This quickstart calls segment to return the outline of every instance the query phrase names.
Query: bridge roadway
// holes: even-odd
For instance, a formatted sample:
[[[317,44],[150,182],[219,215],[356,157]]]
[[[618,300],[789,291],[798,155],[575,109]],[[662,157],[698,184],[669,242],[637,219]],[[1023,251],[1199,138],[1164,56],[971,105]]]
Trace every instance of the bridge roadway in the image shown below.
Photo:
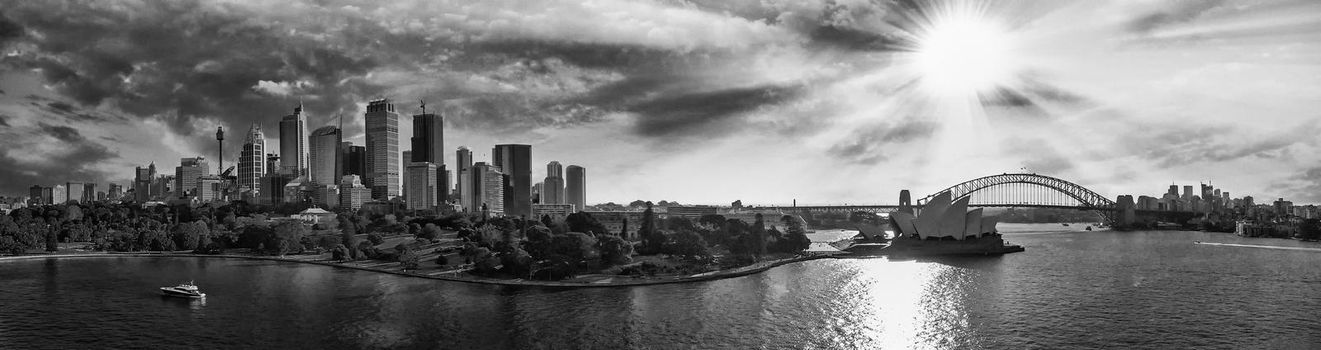
[[[774,210],[784,212],[855,212],[859,211],[880,213],[881,212],[893,212],[898,211],[900,205],[824,205],[820,206],[782,206],[754,207],[749,209],[760,210]],[[969,204],[969,207],[1036,208],[1046,208],[1080,210],[1099,211],[1097,210],[1114,211],[1117,209],[1111,208],[1100,208],[1080,206],[1052,205],[1024,204]],[[922,205],[911,205],[915,209],[921,209]]]

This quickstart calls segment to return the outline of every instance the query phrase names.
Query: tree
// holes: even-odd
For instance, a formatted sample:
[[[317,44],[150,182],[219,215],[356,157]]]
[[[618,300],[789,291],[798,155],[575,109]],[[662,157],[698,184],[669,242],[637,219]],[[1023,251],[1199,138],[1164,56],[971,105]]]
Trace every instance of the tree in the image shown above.
[[[437,265],[439,265],[443,266],[448,264],[448,259],[446,255],[447,254],[441,253],[441,255],[440,253],[435,261]]]
[[[703,238],[695,232],[691,230],[682,230],[674,233],[671,237],[670,242],[664,247],[663,252],[666,254],[695,258],[710,256],[707,244]]]
[[[738,209],[742,209],[743,207],[741,200],[735,200],[735,201],[731,203],[731,208],[736,210]]]
[[[782,217],[781,222],[786,223],[786,231],[782,240],[777,243],[779,247],[778,251],[789,253],[798,253],[810,248],[811,242],[807,236],[802,221],[787,215]]]
[[[512,248],[511,250],[501,255],[502,270],[507,273],[516,276],[524,276],[532,269],[533,258],[527,251],[517,248]]]
[[[290,253],[302,252],[302,239],[308,232],[308,228],[301,223],[294,221],[285,221],[275,225],[271,229],[271,234],[265,244],[266,251],[274,255],[284,255]]]
[[[45,242],[46,244],[46,251],[51,252],[58,251],[58,239],[56,230],[52,228],[46,228],[46,238]]]
[[[173,239],[176,247],[182,250],[193,250],[198,249],[202,236],[209,234],[209,229],[206,223],[200,220],[177,224],[172,232]]]
[[[357,224],[353,222],[352,216],[348,215],[342,215],[337,217],[339,223],[339,227],[341,231],[341,242],[346,248],[345,250],[348,254],[347,259],[354,260],[358,259],[358,249],[350,249],[347,247],[357,247],[357,241],[356,235],[357,231]]]
[[[418,237],[430,240],[435,240],[439,238],[441,233],[441,229],[433,223],[427,223],[420,231]]]
[[[744,243],[746,244],[746,252],[755,259],[758,259],[766,253],[766,231],[762,214],[755,215],[755,220],[749,232],[745,237]]]
[[[384,242],[384,239],[378,233],[374,232],[369,234],[368,233],[367,240],[374,245],[378,245]]]
[[[412,249],[402,243],[395,248],[400,251],[398,259],[403,270],[415,270],[419,267],[420,261],[420,256]]]
[[[346,246],[342,244],[338,244],[331,250],[332,254],[332,259],[338,261],[342,261],[351,259],[350,250]]]
[[[568,227],[569,232],[578,232],[594,234],[607,234],[608,232],[604,225],[602,224],[586,212],[578,212],[576,213],[570,214],[565,218],[565,223]]]
[[[598,238],[598,248],[600,252],[602,263],[608,265],[620,265],[632,262],[633,248],[632,244],[620,236],[614,236],[606,235]]]
[[[665,236],[661,234],[656,226],[656,217],[651,203],[647,201],[643,215],[642,222],[639,230],[639,234],[641,238],[641,246],[638,252],[644,255],[650,255],[658,253],[665,242]]]

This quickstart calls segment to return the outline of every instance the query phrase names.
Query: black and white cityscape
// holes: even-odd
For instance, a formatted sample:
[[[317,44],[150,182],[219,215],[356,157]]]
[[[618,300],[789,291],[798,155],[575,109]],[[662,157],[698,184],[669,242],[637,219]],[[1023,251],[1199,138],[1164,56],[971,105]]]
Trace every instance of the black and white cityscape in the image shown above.
[[[1245,348],[1306,349],[1321,345],[1321,158],[1321,3],[1308,0],[1137,1],[1133,0],[571,0],[15,1],[0,1],[0,288],[0,349],[124,348],[717,349]]]

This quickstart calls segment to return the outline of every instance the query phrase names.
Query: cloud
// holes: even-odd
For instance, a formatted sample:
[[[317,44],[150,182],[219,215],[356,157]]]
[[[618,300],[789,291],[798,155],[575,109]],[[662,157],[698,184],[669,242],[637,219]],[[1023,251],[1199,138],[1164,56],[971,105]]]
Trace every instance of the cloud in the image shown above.
[[[11,126],[7,120],[12,119],[12,117],[6,115],[0,114],[0,127],[5,127],[7,128]]]
[[[936,123],[928,121],[909,118],[895,122],[879,122],[856,129],[828,150],[828,154],[846,162],[868,165],[875,164],[890,158],[890,153],[894,151],[893,145],[906,143],[930,137],[934,134],[938,127]]]
[[[1030,172],[1048,174],[1060,174],[1074,169],[1074,162],[1064,155],[1043,138],[1012,138],[1005,140],[1005,152],[1012,157],[1020,158],[1024,167]]]
[[[1204,14],[1225,4],[1225,0],[1201,0],[1197,1],[1183,1],[1155,2],[1156,8],[1144,11],[1128,22],[1127,29],[1135,33],[1146,34],[1162,27],[1192,21]]]
[[[1279,193],[1284,193],[1288,194],[1290,200],[1296,203],[1316,203],[1321,202],[1321,167],[1310,167],[1302,170],[1287,178],[1274,181],[1269,188]]]
[[[791,86],[775,86],[771,85],[693,93],[663,97],[643,102],[630,106],[629,110],[640,115],[633,132],[643,137],[667,137],[694,136],[718,134],[740,127],[735,120],[744,113],[766,105],[778,103],[798,93],[800,88]]]
[[[256,91],[275,96],[287,96],[296,91],[300,91],[313,85],[314,84],[305,81],[289,82],[276,82],[264,80],[259,80],[256,85],[252,86],[252,89]]]
[[[36,184],[49,186],[68,181],[80,181],[101,182],[112,176],[98,169],[100,165],[118,158],[118,154],[101,144],[88,139],[75,129],[67,126],[39,123],[35,129],[27,129],[9,128],[0,130],[0,146],[3,150],[0,154],[0,182],[0,193],[26,193],[29,186]]]

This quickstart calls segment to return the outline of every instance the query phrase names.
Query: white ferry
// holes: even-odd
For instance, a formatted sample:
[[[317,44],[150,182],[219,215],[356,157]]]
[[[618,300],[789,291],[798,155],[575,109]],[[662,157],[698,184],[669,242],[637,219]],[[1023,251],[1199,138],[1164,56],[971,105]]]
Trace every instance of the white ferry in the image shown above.
[[[164,295],[169,296],[191,298],[204,298],[205,296],[191,280],[190,282],[181,284],[173,287],[160,287],[161,291]]]

